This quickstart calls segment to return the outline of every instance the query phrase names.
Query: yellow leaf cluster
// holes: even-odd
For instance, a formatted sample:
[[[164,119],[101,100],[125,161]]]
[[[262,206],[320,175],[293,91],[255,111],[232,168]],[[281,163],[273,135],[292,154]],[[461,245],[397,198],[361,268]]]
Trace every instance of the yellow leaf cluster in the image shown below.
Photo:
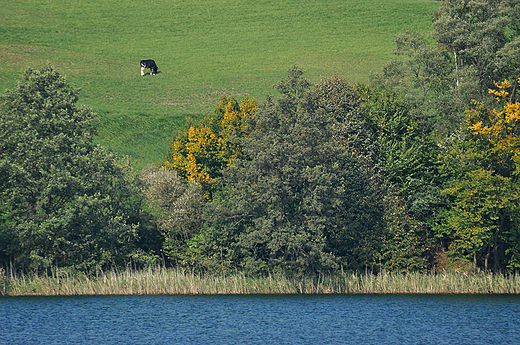
[[[497,90],[490,89],[487,91],[491,94],[495,95],[496,97],[497,102],[503,101],[509,94],[506,90],[507,89],[511,87],[511,85],[509,81],[508,80],[504,80],[500,85],[496,82],[494,82],[494,85],[499,89]]]
[[[213,182],[215,179],[210,177],[208,171],[208,167],[200,163],[211,159],[214,154],[219,151],[221,142],[221,141],[207,126],[197,127],[191,126],[188,132],[188,142],[186,143],[187,155],[185,161],[184,159],[185,169],[188,180],[193,180],[202,183]]]
[[[242,99],[240,107],[238,109],[232,101],[228,101],[224,108],[224,113],[222,121],[222,136],[227,139],[231,137],[233,134],[237,135],[244,133],[247,122],[246,120],[254,115],[257,106],[256,101],[250,102],[248,97]]]
[[[482,118],[482,112],[480,121],[470,121],[469,128],[472,133],[488,140],[493,146],[497,155],[510,158],[516,163],[516,168],[520,169],[520,103],[507,103],[500,109],[495,109],[485,112],[485,118]],[[503,100],[509,93],[505,90],[512,85],[507,80],[499,84],[495,83],[499,90],[490,90],[490,93],[494,94],[499,100]]]
[[[185,131],[174,138],[173,142],[170,144],[169,159],[159,165],[169,170],[175,170],[186,179],[198,182],[206,192],[207,197],[213,181],[214,183],[222,168],[230,164],[240,154],[240,148],[229,141],[234,136],[244,136],[248,120],[254,117],[257,106],[256,101],[250,101],[248,97],[241,100],[240,107],[235,98],[229,98],[223,97],[217,106],[213,116],[207,117],[199,123],[193,124],[188,120],[189,125]]]

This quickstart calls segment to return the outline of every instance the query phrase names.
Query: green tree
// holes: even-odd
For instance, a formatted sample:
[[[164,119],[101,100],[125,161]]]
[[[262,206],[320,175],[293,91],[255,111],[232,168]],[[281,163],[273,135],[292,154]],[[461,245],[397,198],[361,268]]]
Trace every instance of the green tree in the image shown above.
[[[475,267],[480,262],[485,270],[489,268],[488,264],[492,258],[494,272],[498,270],[501,265],[499,261],[500,249],[505,245],[510,246],[503,241],[508,237],[514,240],[511,244],[517,247],[518,235],[518,230],[511,227],[511,215],[518,210],[519,192],[518,186],[509,178],[498,175],[494,175],[492,171],[477,169],[467,173],[464,179],[460,180],[452,187],[444,191],[455,198],[446,218],[446,234],[452,238],[448,253],[454,257],[461,258],[472,261]],[[511,265],[512,261],[518,261],[518,257],[512,257],[507,264]],[[514,256],[519,254],[514,252]]]
[[[390,92],[365,85],[358,85],[356,90],[362,99],[366,117],[370,124],[375,135],[379,162],[387,180],[396,190],[397,194],[405,198],[409,208],[413,208],[413,204],[416,202],[415,197],[427,190],[431,192],[439,182],[437,166],[438,147],[429,133],[422,132],[420,124],[409,114],[409,105],[398,96]]]
[[[451,71],[449,67],[449,60],[447,54],[436,47],[430,36],[425,36],[424,34],[412,31],[408,31],[394,37],[396,47],[393,52],[397,58],[388,62],[383,68],[381,72],[374,75],[371,81],[379,88],[397,94],[402,98],[403,103],[400,108],[407,110],[407,116],[411,117],[419,126],[424,135],[429,134],[431,130],[438,129],[438,122],[442,119],[458,123],[458,118],[452,120],[453,114],[461,113],[464,109],[460,94],[455,92],[449,76]]]
[[[466,1],[446,0],[441,3],[440,10],[436,13],[433,25],[436,39],[442,49],[451,55],[452,73],[454,80],[458,85],[462,76],[467,75],[466,69],[471,69],[470,73],[474,75],[476,82],[476,90],[479,97],[474,99],[484,100],[487,90],[492,87],[494,81],[518,76],[503,74],[511,72],[510,68],[497,69],[500,59],[499,52],[507,46],[511,48],[511,43],[516,42],[520,33],[520,19],[518,11],[518,1],[500,0]]]
[[[436,242],[431,229],[445,199],[441,192],[442,181],[438,172],[438,158],[439,150],[431,135],[422,131],[421,127],[409,113],[410,106],[400,97],[386,90],[360,84],[355,88],[361,98],[367,120],[373,130],[378,154],[377,163],[380,167],[385,181],[386,195],[384,220],[388,237],[385,243],[385,258],[396,258],[401,264],[410,263],[404,267],[417,269],[425,267],[426,249],[435,247]],[[398,263],[386,266],[396,269]]]
[[[380,184],[374,162],[373,139],[361,112],[360,101],[353,88],[342,79],[334,78],[324,81],[314,90],[303,77],[300,69],[291,68],[288,77],[275,87],[284,95],[278,100],[270,99],[260,108],[251,124],[251,134],[239,141],[244,155],[225,170],[222,179],[222,189],[208,205],[205,215],[206,222],[201,235],[192,242],[209,263],[222,268],[243,267],[247,272],[280,271],[296,274],[310,274],[338,268],[340,264],[350,268],[360,268],[366,265],[376,265],[379,260],[381,229]]]
[[[410,115],[414,117],[424,130],[435,129],[438,138],[449,135],[455,130],[465,127],[465,109],[473,100],[486,101],[487,90],[493,87],[493,81],[506,79],[513,80],[520,76],[519,54],[520,40],[520,6],[518,1],[502,0],[463,1],[455,0],[443,0],[433,19],[433,31],[431,37],[414,32],[406,32],[395,37],[397,58],[385,65],[382,71],[374,76],[373,82],[379,86],[402,95],[410,107]],[[513,89],[511,103],[516,100],[517,91]]]
[[[520,139],[518,125],[520,121],[520,104],[505,101],[509,96],[507,89],[511,87],[509,81],[495,86],[499,89],[488,91],[496,96],[499,102],[505,102],[501,108],[490,109],[482,103],[475,101],[474,108],[467,111],[467,131],[445,148],[442,171],[451,177],[451,182],[444,192],[452,198],[451,206],[445,216],[445,222],[439,227],[440,235],[448,239],[449,254],[454,257],[473,261],[474,266],[483,266],[486,270],[491,259],[495,271],[505,265],[518,268],[520,235],[518,217],[520,198],[518,181],[520,157]]]
[[[199,233],[202,225],[201,211],[205,200],[200,186],[193,181],[185,181],[178,175],[176,171],[169,171],[164,168],[159,168],[153,165],[149,165],[141,171],[140,176],[149,205],[156,216],[156,220],[158,228],[164,238],[163,250],[174,265],[190,266],[193,260],[190,257],[190,249],[187,244],[193,237]]]
[[[381,241],[381,248],[380,257],[382,268],[389,271],[398,272],[422,271],[427,268],[428,242],[425,236],[425,232],[424,228],[418,220],[410,217],[410,210],[406,208],[404,203],[401,197],[388,191],[384,198],[384,204],[383,223],[385,234]]]
[[[154,256],[142,250],[153,243],[153,234],[141,205],[142,200],[136,185],[125,173],[125,168],[120,161],[100,147],[93,144],[95,129],[92,124],[93,113],[85,107],[76,107],[78,91],[71,88],[63,77],[50,65],[39,70],[27,70],[18,86],[1,97],[0,114],[0,177],[2,208],[1,237],[8,239],[7,244],[0,244],[0,252],[20,268],[33,269],[42,269],[53,266],[87,269],[123,264],[133,259],[137,262],[149,262]]]

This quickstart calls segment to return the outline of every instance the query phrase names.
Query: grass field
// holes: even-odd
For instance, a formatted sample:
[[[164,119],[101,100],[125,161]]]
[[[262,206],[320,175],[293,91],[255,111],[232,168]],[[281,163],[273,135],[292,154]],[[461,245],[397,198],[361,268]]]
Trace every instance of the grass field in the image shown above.
[[[82,89],[80,103],[91,107],[98,115],[99,143],[117,152],[129,155],[138,167],[164,159],[171,135],[184,125],[186,116],[197,118],[212,111],[222,95],[241,97],[248,95],[260,101],[268,94],[273,94],[272,86],[284,76],[288,68],[294,65],[301,67],[312,82],[333,74],[346,77],[352,81],[364,81],[392,57],[393,36],[406,30],[429,31],[432,15],[440,3],[432,0],[320,0],[259,0],[255,1],[193,0],[161,0],[145,1],[123,0],[1,0],[0,25],[0,92],[15,85],[21,74],[28,67],[38,68],[47,63],[53,64],[75,86]],[[140,77],[139,59],[156,59],[160,74]]]

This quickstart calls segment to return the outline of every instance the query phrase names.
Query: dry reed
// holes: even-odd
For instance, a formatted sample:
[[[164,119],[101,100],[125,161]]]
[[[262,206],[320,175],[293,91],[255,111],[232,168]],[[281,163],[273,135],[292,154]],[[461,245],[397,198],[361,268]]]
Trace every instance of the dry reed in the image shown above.
[[[368,274],[344,272],[334,275],[300,279],[295,279],[282,276],[273,276],[252,278],[239,273],[232,275],[199,275],[179,270],[158,267],[141,270],[128,270],[103,272],[95,276],[73,275],[65,273],[55,274],[11,276],[4,273],[0,275],[0,295],[18,296],[39,295],[144,295],[163,294],[167,295],[190,294],[520,294],[520,274],[507,275],[501,274],[461,274],[454,272],[445,272],[434,274],[411,273],[407,274],[390,273]]]

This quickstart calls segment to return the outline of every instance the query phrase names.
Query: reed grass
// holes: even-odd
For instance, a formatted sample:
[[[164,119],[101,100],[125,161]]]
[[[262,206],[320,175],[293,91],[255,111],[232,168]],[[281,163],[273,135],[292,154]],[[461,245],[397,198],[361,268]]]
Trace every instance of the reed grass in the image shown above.
[[[484,273],[462,274],[455,272],[447,272],[432,274],[411,273],[407,274],[392,273],[370,274],[350,272],[344,272],[333,275],[299,279],[289,278],[284,276],[250,277],[240,273],[229,275],[200,275],[175,269],[157,267],[140,270],[127,269],[122,271],[110,271],[91,276],[84,275],[56,274],[10,276],[4,273],[0,277],[0,295],[17,296],[98,295],[187,295],[210,294],[516,294],[520,293],[520,274],[488,274]]]

